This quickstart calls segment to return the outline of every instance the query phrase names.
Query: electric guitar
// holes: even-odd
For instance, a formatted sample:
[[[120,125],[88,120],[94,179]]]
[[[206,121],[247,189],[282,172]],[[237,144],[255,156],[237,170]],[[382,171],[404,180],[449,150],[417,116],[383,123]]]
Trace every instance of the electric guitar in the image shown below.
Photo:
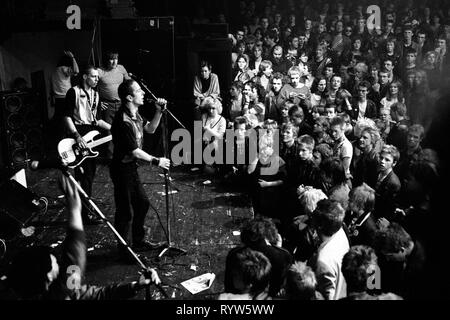
[[[92,148],[96,147],[112,140],[112,136],[110,135],[97,140],[92,139],[100,133],[94,129],[82,137],[86,141],[87,147],[82,149],[77,143],[75,139],[69,138],[64,139],[59,142],[58,147],[58,152],[62,160],[63,164],[72,169],[76,167],[82,163],[86,158],[94,158],[98,156],[99,152],[93,151],[92,152]]]

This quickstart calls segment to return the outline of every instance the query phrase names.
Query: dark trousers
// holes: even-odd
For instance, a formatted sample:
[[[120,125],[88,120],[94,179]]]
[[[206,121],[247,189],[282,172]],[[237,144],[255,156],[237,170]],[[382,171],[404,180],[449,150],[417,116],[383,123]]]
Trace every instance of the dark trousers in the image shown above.
[[[75,178],[79,183],[82,188],[86,193],[90,198],[92,194],[92,186],[96,171],[96,162],[95,158],[87,158],[77,167],[75,169]],[[81,213],[83,218],[87,218],[89,212],[84,205]]]
[[[116,113],[119,109],[122,103],[118,102],[103,102],[109,105],[107,109],[102,111],[101,114],[101,119],[102,119],[107,122],[107,123],[112,124],[113,121]],[[101,149],[104,156],[108,158],[112,158],[113,150],[113,145],[112,141],[111,141],[102,146]],[[108,135],[112,134],[111,133],[110,131],[107,131],[103,134]]]
[[[65,98],[56,98],[54,104],[55,108],[55,112],[51,120],[47,121],[45,124],[43,133],[44,137],[44,147],[45,153],[43,154],[41,159],[34,159],[42,161],[45,159],[55,163],[58,161],[59,157],[57,150],[58,143],[66,137],[66,130],[63,119],[64,117],[63,110],[65,106]]]
[[[110,168],[110,172],[114,187],[114,196],[116,208],[115,219],[115,228],[126,241],[128,241],[128,234],[130,222],[132,226],[132,242],[135,244],[144,240],[145,234],[144,224],[146,215],[150,205],[150,203],[144,189],[137,171],[137,164],[133,162],[132,163],[122,164],[113,163]]]

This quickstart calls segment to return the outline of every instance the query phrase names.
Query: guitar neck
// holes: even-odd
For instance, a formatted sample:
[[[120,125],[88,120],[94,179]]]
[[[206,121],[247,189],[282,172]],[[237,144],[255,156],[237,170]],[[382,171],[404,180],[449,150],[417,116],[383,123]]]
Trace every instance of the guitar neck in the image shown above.
[[[100,139],[93,141],[87,144],[87,145],[89,148],[93,148],[107,142],[112,140],[112,136],[110,135],[105,137],[104,137]]]

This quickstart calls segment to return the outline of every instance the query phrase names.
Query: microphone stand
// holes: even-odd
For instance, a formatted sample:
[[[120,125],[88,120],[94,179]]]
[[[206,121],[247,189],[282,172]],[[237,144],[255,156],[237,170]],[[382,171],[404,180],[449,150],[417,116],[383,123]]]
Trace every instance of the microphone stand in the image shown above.
[[[174,246],[171,237],[170,211],[169,196],[169,187],[171,184],[169,171],[164,169],[165,186],[165,190],[166,218],[166,237],[167,243],[162,250],[158,256],[159,259],[166,254],[172,252],[178,255],[186,254],[186,250]],[[167,107],[162,110],[162,118],[161,125],[162,123],[163,148],[164,156],[169,159],[168,136],[168,131],[167,114],[170,114],[174,120],[176,120],[181,127],[186,128],[170,111]],[[157,97],[153,93],[148,87],[142,79],[138,79],[137,77],[133,75],[132,78],[140,84],[144,90],[151,96],[154,101],[157,101]]]
[[[142,268],[144,274],[148,274],[148,268],[145,264],[139,257],[132,249],[118,232],[101,211],[98,207],[88,195],[82,188],[75,178],[72,176],[67,167],[60,168],[62,172],[76,187],[78,191],[83,197],[89,203],[100,218],[104,221],[114,234],[119,241],[128,251],[135,260],[138,265]],[[160,292],[165,298],[169,298],[169,296],[162,287],[162,284],[155,285]],[[146,299],[151,300],[150,288],[147,285],[146,290]]]

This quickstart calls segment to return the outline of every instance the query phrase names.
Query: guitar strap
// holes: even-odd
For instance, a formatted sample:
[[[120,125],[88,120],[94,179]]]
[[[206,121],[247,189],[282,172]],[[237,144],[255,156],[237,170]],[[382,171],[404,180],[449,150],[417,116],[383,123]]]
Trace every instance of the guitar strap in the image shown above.
[[[91,114],[93,119],[94,119],[94,123],[96,121],[97,105],[97,92],[93,89],[90,90],[93,92],[93,101],[91,101],[91,97],[86,90],[83,87],[81,88],[86,95],[87,97],[89,108]]]

